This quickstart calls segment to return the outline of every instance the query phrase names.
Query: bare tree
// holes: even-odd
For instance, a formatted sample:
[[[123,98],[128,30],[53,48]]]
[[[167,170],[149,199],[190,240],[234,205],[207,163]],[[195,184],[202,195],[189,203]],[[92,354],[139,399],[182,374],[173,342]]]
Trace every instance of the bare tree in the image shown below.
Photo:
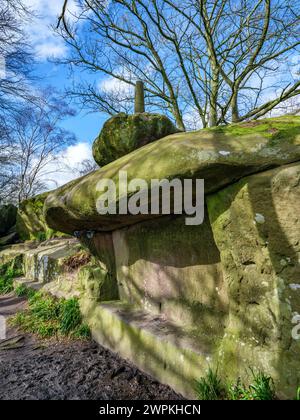
[[[28,81],[32,81],[32,65],[34,61],[23,28],[24,22],[28,21],[31,15],[21,0],[0,0],[0,200],[6,197],[10,184],[14,179],[14,173],[12,169],[12,163],[13,159],[12,154],[14,149],[11,134],[11,130],[15,126],[11,123],[17,114],[21,102],[34,100]]]
[[[0,203],[6,199],[10,183],[14,179],[14,175],[13,173],[11,164],[12,160],[12,153],[13,149],[10,134],[9,128],[6,119],[0,116]]]
[[[29,20],[31,16],[30,12],[25,7],[21,0],[0,0],[0,114],[2,117],[8,113],[10,114],[15,107],[16,100],[33,100],[33,96],[30,88],[29,81],[33,78],[32,74],[34,59],[23,28],[25,22]]]
[[[86,159],[81,162],[81,163],[75,174],[81,176],[88,174],[98,169],[99,169],[99,167],[95,161],[91,159]]]
[[[71,24],[68,20],[68,1],[66,0],[58,25],[58,30],[72,51],[66,63],[81,67],[95,74],[104,75],[129,87],[139,78],[145,82],[148,109],[159,109],[173,117],[179,128],[185,129],[189,115],[193,114],[204,127],[261,117],[280,104],[300,93],[300,81],[296,73],[291,70],[295,67],[300,45],[300,6],[293,0],[274,1],[268,0],[113,0],[109,2],[102,0],[78,0],[80,11]],[[118,92],[113,89],[109,92],[94,84],[79,84],[71,93],[96,109],[112,114],[120,110],[125,101],[118,101]]]
[[[27,198],[47,189],[49,182],[54,182],[57,175],[57,169],[55,164],[59,152],[75,141],[74,135],[61,127],[60,124],[64,118],[74,115],[74,112],[65,101],[56,96],[52,90],[48,90],[41,96],[39,101],[29,106],[27,104],[20,108],[18,115],[15,115],[12,121],[12,125],[9,129],[10,135],[7,150],[7,157],[5,169],[0,175],[0,183],[4,184],[7,179],[10,180],[0,192],[0,201],[12,201],[18,203]]]

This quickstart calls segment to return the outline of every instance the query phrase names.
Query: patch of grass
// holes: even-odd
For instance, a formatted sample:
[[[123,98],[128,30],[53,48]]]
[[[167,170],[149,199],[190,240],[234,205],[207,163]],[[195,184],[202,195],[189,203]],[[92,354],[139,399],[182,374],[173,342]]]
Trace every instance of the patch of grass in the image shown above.
[[[197,381],[195,387],[197,394],[199,400],[218,400],[223,399],[225,393],[225,389],[222,383],[222,381],[218,376],[217,371],[213,371],[209,368],[206,376]]]
[[[251,398],[251,399],[256,400],[274,400],[275,398],[275,390],[274,383],[273,379],[269,376],[260,371],[256,373],[252,370],[253,379],[253,383],[249,385],[249,390]]]
[[[60,306],[59,301],[49,296],[45,295],[41,293],[36,293],[29,301],[29,311],[31,315],[35,318],[40,321],[47,321],[59,319],[60,310]]]
[[[63,334],[67,335],[72,331],[76,330],[77,327],[79,327],[82,321],[82,317],[80,311],[78,299],[73,298],[68,300],[62,301],[60,305],[60,330]]]
[[[239,377],[237,381],[235,384],[233,384],[229,385],[227,391],[227,399],[230,400],[246,400],[250,399],[247,391],[245,387],[242,383]]]
[[[87,340],[91,339],[91,333],[90,329],[87,324],[81,324],[71,333],[72,337],[79,339]]]
[[[13,292],[13,281],[11,278],[7,278],[3,276],[1,276],[0,279],[0,294],[6,294],[11,292],[12,290]]]
[[[22,274],[21,270],[13,268],[12,266],[7,266],[9,267],[1,268],[0,273],[1,271],[0,280],[0,294],[5,294],[9,293],[13,291],[13,279],[18,276],[23,275]]]
[[[74,298],[66,300],[59,300],[36,291],[29,299],[28,304],[28,309],[18,313],[10,319],[10,323],[15,326],[22,328],[25,331],[38,334],[42,338],[48,338],[52,336],[66,336],[79,339],[90,339],[90,331],[87,325],[82,323],[82,317],[80,311],[78,300]]]
[[[36,291],[30,288],[23,284],[20,284],[14,289],[14,293],[19,297],[24,297],[31,298],[35,295]]]
[[[21,311],[23,312],[17,312],[13,317],[9,319],[9,323],[12,325],[16,326],[20,326],[25,327],[25,325],[27,322],[26,316],[25,312]]]
[[[57,334],[57,327],[55,322],[52,323],[50,322],[46,323],[43,323],[39,324],[36,333],[42,338],[49,338]]]
[[[27,287],[22,284],[21,284],[15,288],[14,291],[17,296],[20,297],[26,296],[27,292]]]
[[[218,400],[222,399],[227,400],[275,400],[275,390],[274,383],[271,377],[260,371],[258,373],[251,369],[252,376],[253,378],[251,383],[248,387],[243,384],[240,379],[234,384],[227,386],[218,375],[217,373],[209,369],[207,375],[196,382],[195,390],[196,390],[199,400]]]
[[[240,378],[236,384],[230,386],[228,392],[229,399],[236,400],[275,400],[275,392],[274,383],[271,377],[266,375],[260,371],[256,374],[253,370],[252,373],[253,379],[251,384],[247,387],[241,383]]]

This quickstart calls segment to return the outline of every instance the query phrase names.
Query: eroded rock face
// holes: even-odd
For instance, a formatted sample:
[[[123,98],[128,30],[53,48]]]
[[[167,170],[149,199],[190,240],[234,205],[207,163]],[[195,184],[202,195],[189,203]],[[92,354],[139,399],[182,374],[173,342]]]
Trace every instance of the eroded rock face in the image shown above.
[[[154,217],[150,215],[98,215],[96,204],[102,193],[97,190],[98,181],[108,178],[115,182],[117,189],[117,197],[116,204],[118,209],[119,181],[119,171],[127,171],[128,182],[139,177],[147,182],[149,190],[151,179],[196,178],[204,178],[206,195],[234,182],[247,175],[300,160],[300,117],[283,117],[251,123],[237,124],[230,126],[185,133],[178,133],[149,144],[86,176],[72,182],[58,189],[49,195],[45,203],[45,215],[48,225],[53,229],[69,233],[82,230],[110,231]]]
[[[223,280],[219,252],[214,242],[207,214],[203,224],[198,226],[185,226],[184,215],[176,218],[167,216],[114,231],[113,236],[117,275],[121,300],[146,310],[157,315],[162,314],[168,319],[185,329],[200,330],[200,325],[207,335],[219,337],[222,332],[227,313],[227,293]]]
[[[127,154],[140,147],[178,131],[172,122],[166,116],[158,114],[141,113],[130,115],[121,113],[109,119],[105,124],[101,132],[93,144],[93,155],[95,160],[99,166],[103,166]]]
[[[299,360],[300,348],[300,340],[292,337],[292,331],[296,326],[295,317],[300,311],[300,221],[299,213],[300,205],[300,162],[250,176],[208,197],[208,209],[214,237],[220,252],[225,282],[228,288],[229,310],[229,320],[225,335],[220,348],[220,366],[229,375],[239,376],[241,366],[250,365],[260,368],[272,375],[283,397],[294,397],[293,393],[300,382]]]
[[[16,223],[17,209],[14,205],[10,204],[8,204],[0,207],[0,236],[7,234],[10,230],[15,224]]]

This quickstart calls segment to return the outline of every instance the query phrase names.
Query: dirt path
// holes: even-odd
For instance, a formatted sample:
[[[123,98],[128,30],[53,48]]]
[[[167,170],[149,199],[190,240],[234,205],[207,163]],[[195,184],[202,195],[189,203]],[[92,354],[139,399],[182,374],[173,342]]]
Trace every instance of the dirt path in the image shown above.
[[[8,350],[0,350],[0,399],[37,399],[94,399],[105,400],[128,399],[182,399],[172,389],[159,383],[110,351],[105,349],[94,342],[69,341],[59,342],[55,340],[47,341],[41,341],[30,335],[8,328],[7,337],[18,337],[20,347]],[[0,315],[7,317],[22,309],[26,304],[25,300],[12,295],[0,296]]]

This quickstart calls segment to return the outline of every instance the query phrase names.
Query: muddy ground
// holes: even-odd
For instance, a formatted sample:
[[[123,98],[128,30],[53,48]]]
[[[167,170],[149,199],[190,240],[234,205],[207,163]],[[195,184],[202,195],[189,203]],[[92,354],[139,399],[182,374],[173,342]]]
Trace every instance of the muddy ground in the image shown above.
[[[168,400],[177,400],[182,398],[171,389],[159,383],[149,376],[138,370],[135,366],[119,357],[115,354],[91,341],[87,342],[81,341],[68,341],[60,342],[54,339],[45,341],[38,340],[36,337],[8,327],[7,337],[18,337],[15,348],[3,350],[0,343],[0,400],[17,400],[21,399],[32,400],[54,400],[58,399],[79,400],[116,400],[120,399],[135,400],[153,400],[157,399]],[[7,317],[22,309],[26,304],[25,299],[16,297],[12,294],[0,297],[0,315]]]

